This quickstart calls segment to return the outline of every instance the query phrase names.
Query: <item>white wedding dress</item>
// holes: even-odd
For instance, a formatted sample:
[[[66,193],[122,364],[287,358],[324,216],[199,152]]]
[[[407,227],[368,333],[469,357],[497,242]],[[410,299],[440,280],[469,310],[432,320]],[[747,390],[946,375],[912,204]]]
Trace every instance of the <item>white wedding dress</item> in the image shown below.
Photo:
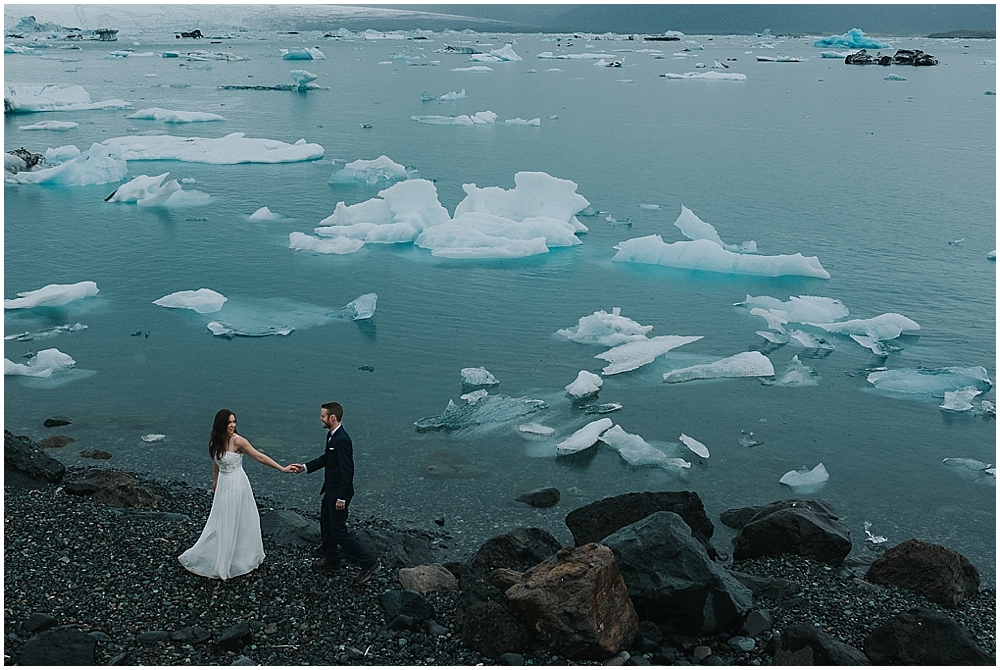
[[[265,556],[263,549],[259,515],[251,487],[242,465],[242,454],[230,450],[217,461],[219,472],[211,511],[201,535],[196,544],[178,557],[181,564],[188,570],[201,576],[223,580],[248,573],[260,565]]]

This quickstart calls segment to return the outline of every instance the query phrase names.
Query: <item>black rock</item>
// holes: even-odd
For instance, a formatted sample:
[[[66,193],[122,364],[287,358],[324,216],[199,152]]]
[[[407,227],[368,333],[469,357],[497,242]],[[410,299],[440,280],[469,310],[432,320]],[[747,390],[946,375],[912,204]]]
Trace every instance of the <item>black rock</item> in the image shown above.
[[[450,632],[447,628],[439,624],[431,619],[429,619],[422,622],[422,627],[427,634],[431,636],[441,636],[446,635]]]
[[[70,628],[54,628],[42,632],[29,639],[25,644],[18,662],[21,665],[39,666],[78,665],[94,665],[97,641],[82,631]]]
[[[272,509],[261,513],[260,522],[262,535],[269,537],[280,546],[313,546],[321,542],[321,536],[319,523],[308,519],[290,510]]]
[[[112,454],[106,451],[94,449],[95,450],[85,450],[78,452],[81,457],[100,460],[107,460],[112,458]]]
[[[748,574],[734,570],[729,570],[730,574],[746,587],[750,589],[754,598],[765,597],[774,600],[784,600],[801,591],[802,587],[799,583],[780,578],[772,579]]]
[[[391,590],[383,593],[381,603],[387,620],[392,620],[401,615],[406,615],[417,621],[435,618],[435,610],[427,598],[418,592],[409,590]]]
[[[919,592],[931,600],[948,608],[957,608],[965,598],[978,592],[980,581],[979,572],[964,556],[941,545],[910,539],[890,549],[872,563],[867,574],[868,581],[877,584],[909,589]]]
[[[525,665],[525,658],[520,654],[508,652],[500,655],[497,658],[498,665],[507,666],[520,666]]]
[[[949,617],[930,609],[918,607],[892,617],[873,631],[864,641],[864,652],[875,665],[930,665],[943,666],[966,665],[995,665],[995,659],[982,650],[972,639],[967,630]]]
[[[216,642],[216,645],[220,650],[238,652],[246,646],[250,644],[252,640],[252,634],[247,622],[241,621],[223,632]]]
[[[108,661],[108,665],[111,666],[125,665],[128,656],[127,652],[123,652],[118,654],[112,658]]]
[[[668,511],[679,515],[691,529],[692,536],[702,544],[713,560],[718,554],[711,543],[714,527],[704,510],[704,505],[696,492],[684,491],[669,491],[665,492],[652,492],[630,493],[603,499],[574,510],[567,515],[566,522],[578,547],[591,542],[600,542],[609,535],[658,511]]]
[[[137,641],[142,644],[152,644],[170,640],[170,632],[158,630],[156,631],[145,631],[138,634]]]
[[[52,628],[58,624],[58,620],[53,615],[42,613],[34,613],[26,620],[22,627],[25,632],[31,633],[40,632]]]
[[[520,528],[504,535],[492,538],[483,543],[471,561],[471,568],[487,576],[498,568],[506,568],[517,571],[523,571],[534,566],[553,555],[563,547],[558,540],[548,532],[538,528]]]
[[[644,620],[639,622],[639,630],[638,634],[643,636],[658,645],[662,642],[663,634],[654,621]]]
[[[105,633],[101,631],[92,631],[87,634],[96,641],[99,642],[110,642],[112,638]]]
[[[44,438],[36,443],[42,448],[48,449],[57,448],[61,448],[75,441],[72,437],[61,435],[57,435]]]
[[[663,648],[659,653],[653,653],[650,659],[651,663],[657,665],[673,665],[678,659],[680,655],[674,648]]]
[[[830,505],[821,500],[807,499],[787,499],[766,505],[747,523],[734,540],[733,559],[737,561],[755,557],[785,554],[801,555],[834,565],[839,565],[852,549],[849,528],[838,519]]]
[[[15,436],[5,429],[4,458],[5,474],[14,471],[32,480],[59,483],[65,474],[65,465],[43,452],[41,448],[26,436]]]
[[[868,658],[859,650],[836,640],[823,630],[815,626],[806,624],[794,624],[787,627],[781,636],[780,647],[774,657],[774,665],[870,665]]]
[[[639,653],[651,653],[659,651],[659,644],[641,633],[637,635],[632,644],[632,649]]]
[[[518,495],[514,500],[525,503],[534,507],[543,508],[551,507],[557,504],[560,499],[560,493],[558,489],[554,487],[546,487],[537,489]]]
[[[99,469],[90,471],[84,479],[66,483],[63,489],[66,493],[73,495],[88,495],[94,501],[120,508],[158,508],[162,502],[160,496],[138,482],[134,477],[120,472]]]
[[[387,625],[387,629],[393,631],[410,630],[414,630],[415,622],[413,617],[404,614],[400,614],[391,620]]]
[[[465,612],[461,633],[462,640],[470,648],[490,658],[496,658],[505,653],[521,653],[529,644],[529,635],[526,628],[507,608],[493,601],[486,601],[475,605]]]
[[[772,630],[772,620],[769,612],[766,610],[755,609],[749,613],[743,625],[743,629],[749,637],[758,637],[762,632]]]
[[[701,661],[701,665],[710,666],[718,666],[725,665],[724,660],[720,657],[714,654],[707,657]]]
[[[63,416],[54,416],[47,419],[42,423],[46,427],[55,427],[67,425],[71,424],[73,422],[70,418]]]
[[[199,644],[209,640],[211,636],[207,630],[199,626],[192,626],[173,631],[170,635],[170,639],[176,641]]]
[[[720,521],[725,525],[736,530],[740,530],[763,508],[760,506],[754,506],[750,507],[738,508],[727,510],[720,515]]]
[[[244,655],[241,655],[231,663],[231,666],[256,666],[257,664],[250,658]]]
[[[430,544],[430,536],[425,532],[392,528],[355,528],[355,533],[360,543],[372,554],[378,557],[384,566],[397,568],[431,564],[437,561]]]

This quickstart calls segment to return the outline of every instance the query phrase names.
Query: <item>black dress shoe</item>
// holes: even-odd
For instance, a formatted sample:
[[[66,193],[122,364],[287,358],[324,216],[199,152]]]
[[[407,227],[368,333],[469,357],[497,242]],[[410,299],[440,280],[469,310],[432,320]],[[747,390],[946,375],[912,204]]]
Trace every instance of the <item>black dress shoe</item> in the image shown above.
[[[355,581],[358,584],[363,584],[370,580],[373,576],[379,572],[381,568],[380,562],[376,561],[376,563],[369,567],[362,570],[357,577]]]
[[[321,559],[313,562],[311,565],[312,570],[319,572],[338,572],[341,568],[341,563],[329,563],[325,560]]]

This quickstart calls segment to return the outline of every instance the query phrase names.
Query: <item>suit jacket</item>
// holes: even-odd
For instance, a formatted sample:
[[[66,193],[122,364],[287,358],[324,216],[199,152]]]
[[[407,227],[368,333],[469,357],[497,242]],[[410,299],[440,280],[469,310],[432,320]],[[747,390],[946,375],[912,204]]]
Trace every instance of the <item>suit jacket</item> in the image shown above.
[[[328,436],[324,453],[317,458],[305,464],[308,474],[320,469],[325,469],[324,483],[321,490],[322,494],[330,493],[338,499],[349,503],[354,494],[354,488],[353,484],[354,470],[353,447],[351,439],[342,425],[335,430],[332,436]]]

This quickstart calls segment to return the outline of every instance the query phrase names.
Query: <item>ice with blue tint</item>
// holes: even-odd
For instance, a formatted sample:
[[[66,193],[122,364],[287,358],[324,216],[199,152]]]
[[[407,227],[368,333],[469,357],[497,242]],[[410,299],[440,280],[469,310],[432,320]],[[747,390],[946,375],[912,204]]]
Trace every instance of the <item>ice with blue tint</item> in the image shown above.
[[[663,375],[664,382],[675,383],[701,379],[756,377],[768,377],[774,375],[773,365],[769,359],[758,351],[751,351],[737,354],[708,364],[696,365],[670,371]]]
[[[602,370],[602,374],[608,376],[630,371],[652,362],[658,357],[677,347],[702,339],[704,336],[683,336],[667,335],[627,342],[594,356],[610,363]]]
[[[726,73],[714,71],[706,71],[708,72],[666,73],[659,76],[671,80],[697,80],[720,81],[746,81],[747,78],[745,74],[737,73]]]
[[[78,127],[79,123],[73,122],[49,121],[44,121],[33,124],[21,126],[18,127],[19,130],[48,130],[63,131],[72,129]]]
[[[730,251],[741,253],[757,253],[757,247],[754,241],[745,241],[739,245],[726,244],[719,236],[715,227],[699,218],[688,208],[682,204],[681,213],[675,221],[674,225],[687,237],[692,240],[706,239]]]
[[[834,35],[814,41],[813,45],[816,47],[842,47],[872,49],[885,49],[890,48],[890,45],[872,38],[866,37],[864,32],[860,29],[856,28],[852,28],[842,35]]]
[[[4,300],[4,309],[28,309],[38,307],[60,307],[77,300],[98,295],[99,290],[95,281],[83,281],[73,284],[50,284],[35,290],[17,293],[18,298]]]
[[[283,217],[279,214],[272,212],[268,207],[264,206],[252,213],[247,219],[251,221],[256,221],[275,220]]]
[[[820,328],[830,333],[849,335],[867,336],[875,340],[882,341],[896,339],[904,332],[920,331],[920,326],[914,321],[898,313],[886,313],[869,319],[853,319],[845,322],[829,323],[818,323],[806,322],[804,324]]]
[[[5,173],[5,181],[23,184],[40,184],[56,186],[83,186],[104,184],[121,181],[126,178],[128,170],[126,161],[117,145],[108,146],[94,142],[89,150],[54,167],[20,172],[15,174]]]
[[[343,317],[356,321],[360,321],[372,318],[375,314],[378,297],[376,293],[369,293],[360,296],[343,307],[340,312]]]
[[[459,405],[450,400],[447,407],[441,414],[416,421],[414,425],[421,431],[430,430],[456,430],[465,428],[480,427],[487,429],[497,428],[536,412],[546,407],[545,401],[526,397],[516,398],[503,394],[485,396],[470,404]]]
[[[550,218],[569,223],[575,232],[586,232],[587,228],[574,216],[589,206],[588,200],[576,192],[578,186],[574,181],[553,177],[543,172],[517,172],[514,177],[515,188],[509,190],[494,186],[480,188],[473,184],[462,184],[466,196],[455,209],[455,218],[469,212],[489,213],[515,221],[521,221],[534,217]]]
[[[377,294],[364,294],[338,310],[331,310],[327,307],[280,298],[266,298],[242,297],[227,301],[221,309],[213,313],[213,321],[206,325],[214,335],[227,338],[240,337],[262,337],[276,335],[288,335],[295,331],[326,325],[337,321],[364,320],[374,315],[377,298]]]
[[[818,374],[812,369],[802,363],[796,354],[792,358],[788,366],[780,373],[776,374],[774,382],[762,381],[765,385],[786,386],[790,387],[809,386],[814,386],[818,384]]]
[[[681,458],[669,457],[662,451],[651,445],[638,435],[628,433],[619,425],[615,425],[600,435],[600,440],[617,451],[623,459],[631,465],[636,467],[649,466],[656,466],[671,470],[677,471],[690,468],[692,464]]]
[[[202,112],[170,110],[156,107],[143,109],[128,115],[124,118],[143,120],[150,120],[176,124],[201,122],[226,121],[225,117],[218,114]]]
[[[370,184],[387,183],[408,178],[408,173],[405,167],[382,155],[373,160],[357,160],[347,164],[341,169],[333,173],[327,183],[334,184],[365,183]]]
[[[482,111],[471,115],[444,116],[436,115],[417,115],[411,116],[411,119],[425,124],[434,125],[450,125],[461,126],[484,125],[490,125],[496,122],[497,114],[491,111]]]
[[[299,91],[304,91],[312,89],[324,88],[318,84],[312,83],[320,76],[304,70],[298,69],[296,70],[291,70],[289,74]]]
[[[18,113],[120,109],[130,108],[132,104],[120,99],[114,99],[97,102],[91,102],[90,94],[81,85],[47,84],[43,85],[20,83],[14,83],[4,86],[4,95],[5,113]]]
[[[565,387],[566,392],[576,399],[586,398],[597,394],[603,385],[603,380],[600,376],[585,370],[581,370],[575,380]]]
[[[820,463],[812,469],[793,470],[786,473],[779,479],[779,483],[783,484],[790,487],[795,494],[810,494],[818,492],[829,479],[829,474],[823,463]]]
[[[318,47],[306,47],[299,49],[279,49],[282,55],[282,60],[324,60],[327,58]]]
[[[528,120],[517,117],[519,118],[508,119],[504,121],[504,125],[528,126],[532,126],[536,127],[540,126],[540,118],[538,117]]]
[[[678,439],[683,444],[691,451],[702,458],[710,458],[710,453],[706,445],[697,440],[682,433]]]
[[[835,349],[834,345],[823,338],[814,335],[805,331],[797,329],[788,330],[788,341],[794,343],[807,349],[813,349],[827,351],[831,351]]]
[[[621,316],[621,308],[615,306],[611,314],[601,310],[579,319],[577,326],[558,330],[556,334],[574,342],[614,347],[628,342],[647,339],[647,334],[652,330],[654,326],[644,326],[631,319]]]
[[[46,378],[50,377],[53,373],[73,367],[76,362],[68,355],[54,348],[40,351],[25,364],[15,363],[4,357],[4,376],[20,376]]]
[[[65,162],[80,155],[81,151],[74,145],[67,145],[59,147],[48,147],[44,153],[45,159],[47,164],[57,164]]]
[[[960,477],[969,481],[977,485],[992,487],[996,487],[996,468],[992,465],[975,459],[950,457],[943,459],[942,463]]]
[[[557,456],[565,456],[575,454],[591,447],[597,443],[603,433],[612,427],[613,421],[608,418],[602,418],[589,423],[576,431],[568,438],[560,442],[556,446],[556,450]]]
[[[973,409],[972,400],[978,395],[983,393],[983,389],[978,388],[975,386],[969,386],[953,391],[944,391],[944,402],[939,406],[943,409],[954,411],[968,411]]]
[[[206,288],[201,288],[197,290],[185,290],[172,293],[155,300],[153,304],[167,308],[188,309],[200,314],[217,312],[222,309],[227,297],[213,290]]]
[[[470,367],[461,369],[461,381],[464,386],[494,386],[500,383],[495,376],[484,367],[480,366],[475,368]]]
[[[364,241],[352,239],[341,236],[330,239],[319,239],[300,232],[291,232],[289,236],[289,248],[295,250],[308,251],[325,254],[348,254],[356,252],[364,245]]]
[[[300,139],[293,144],[271,139],[246,137],[244,132],[234,132],[219,138],[186,137],[169,135],[137,135],[112,138],[101,142],[108,147],[119,147],[125,160],[169,160],[213,164],[265,163],[281,163],[310,161],[322,158],[324,151],[322,146]]]
[[[873,372],[868,375],[867,381],[878,389],[897,393],[926,395],[942,399],[946,392],[971,387],[978,389],[985,393],[992,389],[993,385],[985,368],[981,366],[971,366],[969,367],[948,367],[932,369],[926,368],[886,370]]]

